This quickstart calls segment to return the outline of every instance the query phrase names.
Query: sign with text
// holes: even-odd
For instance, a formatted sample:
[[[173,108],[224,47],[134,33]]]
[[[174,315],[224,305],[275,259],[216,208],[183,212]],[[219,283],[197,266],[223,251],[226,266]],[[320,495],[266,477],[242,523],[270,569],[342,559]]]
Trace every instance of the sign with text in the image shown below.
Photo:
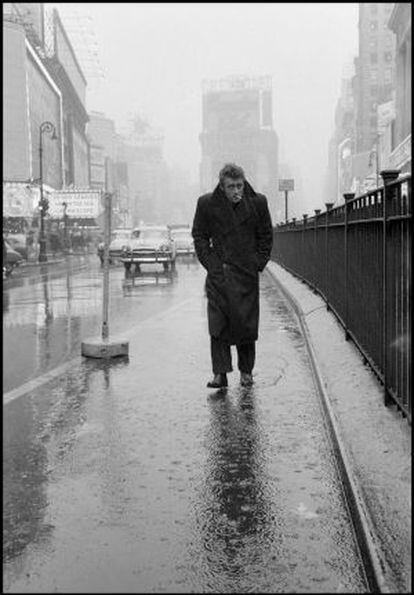
[[[294,189],[294,179],[279,179],[279,191],[293,191]]]
[[[67,204],[66,213],[69,218],[96,218],[103,210],[101,199],[101,193],[99,190],[83,189],[71,189],[69,190],[64,190],[51,192],[49,196],[49,214],[51,218],[63,218],[64,212],[63,202]]]

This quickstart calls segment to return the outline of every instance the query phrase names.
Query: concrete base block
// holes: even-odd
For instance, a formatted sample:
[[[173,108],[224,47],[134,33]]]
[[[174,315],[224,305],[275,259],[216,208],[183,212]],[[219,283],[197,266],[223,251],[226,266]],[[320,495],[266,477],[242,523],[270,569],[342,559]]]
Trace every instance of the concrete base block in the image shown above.
[[[99,358],[106,358],[104,359],[128,355],[129,351],[129,342],[125,340],[113,339],[92,338],[86,340],[81,343],[81,354],[86,357]]]

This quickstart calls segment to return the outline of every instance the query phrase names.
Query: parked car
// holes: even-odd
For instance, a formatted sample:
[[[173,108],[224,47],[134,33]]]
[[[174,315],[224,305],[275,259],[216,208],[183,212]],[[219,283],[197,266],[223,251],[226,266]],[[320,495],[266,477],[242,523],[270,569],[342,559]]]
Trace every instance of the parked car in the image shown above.
[[[153,225],[151,226],[141,226],[133,229],[129,244],[123,251],[123,255],[121,259],[124,264],[126,271],[129,272],[133,263],[135,266],[135,270],[139,272],[141,264],[158,263],[162,264],[165,271],[175,266],[176,254],[175,244],[171,236],[171,232],[166,225]]]
[[[109,246],[109,256],[110,262],[115,262],[120,261],[123,253],[123,248],[127,247],[131,238],[132,229],[128,228],[120,228],[113,230],[111,236],[111,240]]]
[[[25,234],[17,233],[8,233],[6,239],[10,246],[21,255],[23,259],[28,260],[28,251]]]
[[[195,251],[193,238],[191,234],[191,229],[189,226],[185,226],[171,229],[171,234],[176,246],[176,251],[177,255],[190,255],[195,256]]]
[[[10,276],[14,268],[18,266],[24,262],[24,260],[19,252],[13,249],[7,240],[3,236],[3,272],[6,277]]]

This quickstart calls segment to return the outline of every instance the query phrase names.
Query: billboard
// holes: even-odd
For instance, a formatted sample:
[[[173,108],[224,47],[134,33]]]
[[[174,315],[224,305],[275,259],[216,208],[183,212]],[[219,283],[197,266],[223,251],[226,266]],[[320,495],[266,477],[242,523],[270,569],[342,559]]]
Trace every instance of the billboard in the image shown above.
[[[31,187],[29,184],[16,182],[3,182],[3,217],[32,217],[34,213],[35,207],[39,200],[39,189]]]
[[[258,129],[260,125],[260,97],[258,89],[250,89],[238,91],[222,91],[209,93],[203,96],[203,116],[204,130],[211,132],[218,132],[222,133],[228,131],[235,133],[245,130]]]
[[[49,196],[49,209],[48,213],[51,218],[63,218],[64,212],[63,202],[67,204],[66,214],[71,218],[95,218],[99,216],[103,210],[101,199],[101,191],[87,188],[85,189],[73,189],[52,191]]]

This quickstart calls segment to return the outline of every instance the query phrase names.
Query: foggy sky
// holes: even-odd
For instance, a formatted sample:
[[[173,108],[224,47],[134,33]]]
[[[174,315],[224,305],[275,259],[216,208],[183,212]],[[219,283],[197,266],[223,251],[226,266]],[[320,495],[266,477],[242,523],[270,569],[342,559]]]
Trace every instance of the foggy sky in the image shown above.
[[[122,132],[134,112],[138,112],[165,134],[165,156],[168,163],[180,165],[197,182],[201,152],[198,137],[201,130],[201,81],[205,78],[218,78],[229,75],[271,75],[273,80],[273,107],[274,127],[279,137],[281,161],[285,161],[301,175],[307,206],[311,209],[321,206],[324,176],[326,171],[328,140],[333,130],[335,105],[338,98],[343,67],[358,53],[358,3],[232,3],[155,3],[76,3],[76,12],[84,11],[91,16],[99,45],[100,59],[105,71],[105,79],[99,82],[91,79],[88,92],[87,109],[101,111],[115,120],[117,131]],[[61,12],[62,20],[70,5],[55,4]]]

